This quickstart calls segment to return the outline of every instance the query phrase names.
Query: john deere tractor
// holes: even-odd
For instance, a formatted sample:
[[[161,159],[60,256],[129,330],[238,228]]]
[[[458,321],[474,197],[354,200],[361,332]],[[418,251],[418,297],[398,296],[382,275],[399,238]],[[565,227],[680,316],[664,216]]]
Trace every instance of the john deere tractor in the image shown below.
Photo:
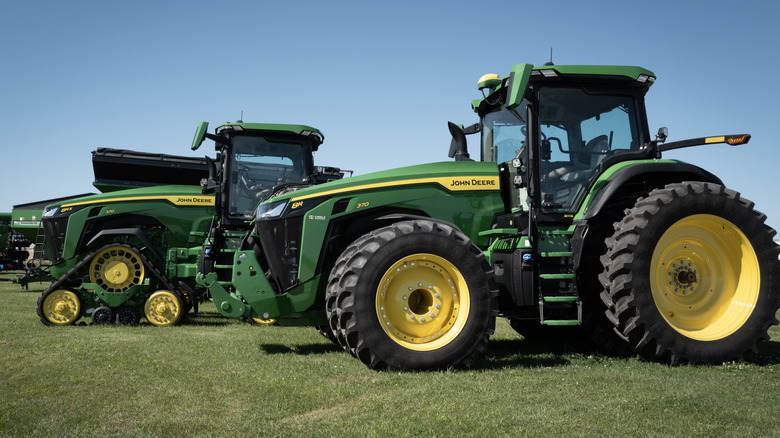
[[[52,265],[50,273],[55,279],[38,300],[38,314],[43,323],[49,325],[70,325],[86,315],[94,323],[138,324],[143,315],[151,324],[162,326],[178,324],[189,310],[205,297],[194,281],[196,272],[214,272],[221,279],[231,277],[233,254],[244,239],[257,204],[276,190],[288,190],[341,177],[341,172],[334,168],[315,168],[312,156],[324,140],[321,132],[309,126],[247,123],[230,123],[218,127],[215,134],[207,133],[208,123],[202,122],[198,128],[192,150],[198,149],[206,137],[216,142],[217,159],[206,158],[208,173],[201,186],[189,179],[176,185],[156,185],[160,178],[153,175],[138,175],[134,180],[151,186],[121,190],[129,177],[113,171],[101,172],[101,188],[110,187],[106,193],[70,199],[47,206],[42,213],[43,228]],[[172,167],[170,176],[198,170],[191,160],[166,160]],[[117,159],[128,151],[102,150],[100,156],[103,161]],[[143,157],[135,152],[131,157],[134,165],[140,165]]]
[[[653,72],[639,67],[518,64],[505,77],[486,75],[477,83],[484,97],[471,103],[480,123],[464,128],[449,124],[453,140],[449,154],[454,161],[419,165],[369,174],[298,190],[267,199],[257,207],[251,232],[236,241],[230,280],[206,269],[197,274],[198,285],[209,289],[218,309],[226,315],[274,319],[280,324],[310,324],[371,368],[413,370],[468,366],[484,351],[498,315],[506,318],[522,335],[555,338],[569,329],[581,332],[609,352],[633,351],[646,358],[670,363],[716,363],[741,359],[767,336],[780,304],[778,250],[764,215],[754,210],[753,203],[723,185],[718,177],[695,165],[662,158],[663,151],[696,145],[748,143],[749,135],[723,135],[666,143],[667,128],[651,138],[643,99],[655,80]],[[467,151],[467,134],[480,134],[480,151]]]

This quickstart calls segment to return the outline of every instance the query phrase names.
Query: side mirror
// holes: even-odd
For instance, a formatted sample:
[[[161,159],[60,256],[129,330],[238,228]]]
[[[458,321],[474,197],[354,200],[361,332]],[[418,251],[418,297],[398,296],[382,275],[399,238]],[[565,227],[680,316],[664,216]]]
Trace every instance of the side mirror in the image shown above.
[[[668,128],[666,127],[660,127],[657,134],[656,139],[658,143],[664,143],[666,139],[668,136]]]
[[[455,158],[456,161],[472,161],[469,156],[466,137],[464,131],[457,125],[451,122],[448,122],[448,127],[452,137],[450,148],[448,155],[451,158]]]
[[[533,64],[518,64],[513,66],[510,75],[507,85],[508,91],[505,106],[510,109],[517,107],[522,101],[528,86],[530,76],[533,69]]]
[[[207,162],[209,174],[207,179],[201,180],[201,190],[202,194],[208,194],[215,193],[217,188],[219,187],[219,183],[217,181],[217,164],[208,156],[204,156]]]
[[[199,122],[196,132],[192,145],[192,150],[197,150],[200,146],[206,137],[208,126],[208,122]]]

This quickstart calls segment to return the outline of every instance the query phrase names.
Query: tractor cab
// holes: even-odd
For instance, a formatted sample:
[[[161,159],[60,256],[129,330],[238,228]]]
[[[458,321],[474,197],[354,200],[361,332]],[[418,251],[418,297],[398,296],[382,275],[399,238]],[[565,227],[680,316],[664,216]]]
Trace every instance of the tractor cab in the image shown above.
[[[234,253],[245,241],[258,205],[267,198],[277,193],[341,178],[344,174],[337,168],[323,168],[313,166],[313,152],[317,150],[324,140],[323,134],[317,129],[302,125],[248,123],[239,122],[220,125],[213,134],[207,133],[208,124],[204,121],[199,124],[192,147],[195,151],[206,138],[215,141],[217,160],[209,160],[209,177],[201,183],[203,194],[215,194],[216,220],[211,223],[200,259],[200,274],[215,272],[219,281],[231,281],[233,271],[231,267]]]
[[[223,225],[229,228],[245,228],[252,219],[257,205],[281,187],[291,184],[302,183],[314,174],[313,155],[325,138],[317,129],[302,125],[265,124],[236,122],[223,125],[217,128],[214,135],[207,133],[208,123],[202,122],[197,129],[192,149],[197,149],[205,138],[214,139],[217,153],[217,162],[210,160],[209,178],[202,183],[204,193],[216,193],[219,219]]]
[[[510,175],[511,184],[507,184],[511,194],[507,197],[511,211],[528,211],[531,204],[538,206],[539,213],[567,217],[573,216],[582,204],[589,188],[608,166],[623,160],[650,157],[648,129],[645,120],[643,96],[654,79],[651,72],[639,68],[613,67],[608,79],[602,76],[569,75],[567,66],[546,66],[532,70],[526,63],[526,71],[518,72],[504,80],[486,75],[479,83],[487,98],[475,102],[475,110],[480,116],[481,121],[477,129],[481,132],[481,160],[498,163],[503,172]]]

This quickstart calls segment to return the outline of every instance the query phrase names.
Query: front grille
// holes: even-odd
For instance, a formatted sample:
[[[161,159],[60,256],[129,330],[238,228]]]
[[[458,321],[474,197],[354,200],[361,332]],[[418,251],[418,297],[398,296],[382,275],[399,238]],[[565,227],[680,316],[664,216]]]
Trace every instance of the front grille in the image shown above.
[[[59,263],[62,258],[68,219],[66,216],[62,218],[46,218],[42,219],[42,223],[48,255],[54,264]]]
[[[290,218],[275,220],[260,220],[256,222],[256,229],[268,264],[271,272],[270,278],[276,282],[281,291],[286,291],[297,284],[303,216]]]

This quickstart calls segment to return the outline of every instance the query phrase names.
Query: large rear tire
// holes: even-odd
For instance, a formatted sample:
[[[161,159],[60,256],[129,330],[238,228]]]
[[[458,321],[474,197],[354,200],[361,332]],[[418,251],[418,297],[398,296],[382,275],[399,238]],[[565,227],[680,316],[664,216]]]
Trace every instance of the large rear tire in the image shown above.
[[[673,363],[704,363],[713,364],[742,359],[747,352],[755,351],[758,340],[769,339],[767,329],[778,322],[774,315],[780,305],[780,274],[777,245],[773,241],[775,231],[765,225],[765,216],[755,211],[752,203],[720,185],[700,182],[685,182],[655,190],[636,204],[616,226],[614,235],[607,241],[607,251],[602,260],[605,270],[600,279],[605,288],[601,298],[609,308],[607,315],[637,353],[648,359]]]
[[[497,290],[492,281],[492,271],[481,251],[463,234],[451,226],[428,220],[416,220],[396,223],[364,235],[348,247],[337,262],[329,278],[326,300],[329,322],[338,342],[368,366],[375,369],[424,370],[469,366],[485,349],[489,337],[494,331]]]

